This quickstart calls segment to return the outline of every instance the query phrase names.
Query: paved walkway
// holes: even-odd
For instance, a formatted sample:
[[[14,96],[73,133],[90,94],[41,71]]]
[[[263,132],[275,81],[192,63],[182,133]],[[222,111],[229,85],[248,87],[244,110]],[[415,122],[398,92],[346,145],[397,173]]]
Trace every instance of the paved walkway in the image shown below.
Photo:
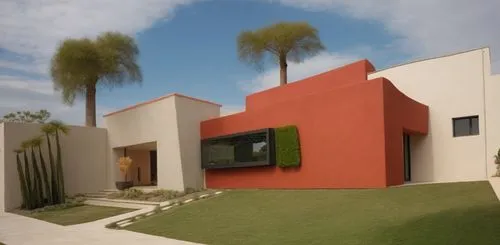
[[[69,226],[61,226],[43,221],[9,213],[0,213],[0,241],[8,245],[31,245],[35,244],[40,245],[77,245],[81,244],[90,245],[111,245],[115,244],[124,245],[133,245],[137,244],[144,245],[195,245],[195,243],[181,241],[122,230],[112,230],[104,228],[102,221],[91,222],[84,224]]]
[[[490,184],[496,195],[499,200],[500,200],[500,177],[491,177],[489,180]]]

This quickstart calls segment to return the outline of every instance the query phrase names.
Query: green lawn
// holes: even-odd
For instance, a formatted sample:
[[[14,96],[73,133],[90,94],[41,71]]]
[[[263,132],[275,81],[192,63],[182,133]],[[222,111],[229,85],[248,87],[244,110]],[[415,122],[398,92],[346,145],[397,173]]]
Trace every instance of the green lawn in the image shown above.
[[[220,197],[200,201],[173,209],[173,210],[146,218],[127,227],[128,230],[196,242],[212,244],[291,244],[394,245],[398,244],[411,245],[475,244],[488,245],[500,245],[500,203],[496,198],[488,182],[470,182],[463,183],[423,185],[373,190],[299,190],[295,191],[277,190],[232,191],[224,193]]]
[[[64,209],[52,210],[48,211],[36,212],[32,213],[28,211],[16,211],[16,213],[29,217],[38,219],[57,224],[62,225],[71,225],[89,222],[133,211],[132,209],[127,209],[110,207],[83,205]]]

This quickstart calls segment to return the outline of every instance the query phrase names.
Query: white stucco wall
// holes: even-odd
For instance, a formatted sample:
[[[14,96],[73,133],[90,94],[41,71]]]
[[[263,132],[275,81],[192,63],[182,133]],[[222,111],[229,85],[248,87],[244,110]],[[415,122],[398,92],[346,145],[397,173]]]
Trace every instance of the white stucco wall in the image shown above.
[[[110,149],[129,146],[151,142],[157,142],[157,165],[158,187],[168,189],[181,191],[188,187],[198,187],[203,181],[201,176],[200,159],[196,157],[199,153],[199,124],[201,120],[208,119],[211,115],[218,116],[218,107],[220,106],[181,95],[173,94],[148,102],[105,116],[104,122],[108,130]],[[108,186],[114,188],[114,181],[118,179],[119,173],[115,163],[123,151],[111,150],[111,161],[108,165],[110,174]],[[216,113],[212,106],[217,108]]]
[[[104,122],[108,130],[109,142],[111,148],[122,147],[153,142],[157,142],[157,163],[158,187],[178,190],[184,190],[184,185],[182,175],[182,169],[180,163],[180,156],[177,125],[177,121],[175,109],[175,100],[173,96],[146,104],[114,114],[105,117]],[[119,174],[118,169],[115,163],[118,157],[115,153],[110,164],[111,171],[114,175],[110,176],[110,188],[114,188],[114,181],[119,180]]]
[[[82,193],[96,192],[105,188],[106,179],[107,145],[107,134],[105,129],[70,126],[70,131],[68,135],[61,137],[62,156],[66,194],[71,195]],[[13,151],[19,148],[21,142],[41,134],[39,124],[4,123],[4,145],[0,149],[4,155],[4,197],[3,204],[6,211],[20,206],[22,201],[16,164],[16,155]],[[45,154],[45,159],[48,163],[48,155],[46,147],[46,143],[44,140],[43,149]]]
[[[420,137],[411,137],[412,177],[412,182],[425,182],[432,181],[436,182],[478,180],[487,179],[486,154],[486,142],[487,126],[485,114],[485,80],[484,53],[489,51],[485,49],[479,49],[458,54],[415,62],[387,69],[370,74],[368,78],[386,77],[402,92],[413,99],[429,106],[429,135]],[[479,126],[480,134],[476,136],[453,137],[453,131],[452,118],[468,116],[479,115]],[[492,105],[497,101],[491,101]]]
[[[5,184],[4,173],[5,173],[4,168],[5,170],[4,163],[4,124],[0,122],[0,213],[4,211],[4,202],[5,204],[4,195]]]
[[[186,188],[187,187],[198,189],[204,187],[203,172],[201,168],[200,122],[206,120],[215,118],[220,116],[220,106],[207,103],[203,103],[182,97],[176,97],[176,108],[178,124],[183,176],[183,180]]]
[[[485,75],[485,101],[486,109],[485,107],[486,117],[486,144],[487,148],[486,153],[487,168],[489,177],[493,176],[496,172],[496,166],[494,163],[494,155],[496,155],[500,146],[500,96],[498,93],[500,90],[500,75],[492,75],[491,71],[490,54],[489,49],[485,49],[483,53],[484,57]]]

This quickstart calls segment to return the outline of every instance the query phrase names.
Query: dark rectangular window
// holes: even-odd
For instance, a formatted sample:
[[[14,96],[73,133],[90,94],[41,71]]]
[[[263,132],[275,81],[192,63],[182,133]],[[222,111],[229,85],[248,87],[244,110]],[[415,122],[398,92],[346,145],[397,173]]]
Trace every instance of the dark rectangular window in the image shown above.
[[[479,123],[478,116],[471,116],[467,117],[453,118],[453,136],[455,137],[468,136],[475,135],[479,135]]]
[[[201,144],[202,156],[202,168],[207,169],[244,167],[259,166],[274,165],[274,156],[273,152],[274,148],[274,144],[273,129],[264,129],[261,130],[246,132],[218,137],[202,140]]]

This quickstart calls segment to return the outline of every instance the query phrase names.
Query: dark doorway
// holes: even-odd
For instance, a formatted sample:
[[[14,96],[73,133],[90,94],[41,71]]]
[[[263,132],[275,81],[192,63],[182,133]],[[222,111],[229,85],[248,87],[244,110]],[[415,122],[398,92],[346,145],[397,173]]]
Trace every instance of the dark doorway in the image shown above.
[[[410,140],[410,136],[407,134],[403,134],[403,138],[404,158],[404,181],[407,182],[411,181],[411,163]]]
[[[150,172],[151,184],[153,185],[157,185],[157,152],[155,149],[154,151],[150,151]]]

